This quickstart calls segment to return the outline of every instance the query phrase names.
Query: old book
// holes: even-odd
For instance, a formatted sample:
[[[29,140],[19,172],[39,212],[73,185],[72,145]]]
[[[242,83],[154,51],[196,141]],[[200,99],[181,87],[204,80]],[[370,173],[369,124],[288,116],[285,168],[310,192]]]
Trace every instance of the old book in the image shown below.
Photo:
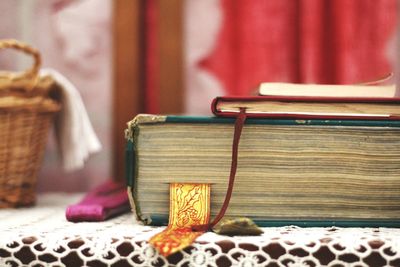
[[[226,216],[231,217],[251,217],[259,226],[295,224],[305,226],[337,225],[342,226],[400,226],[400,120],[340,120],[320,119],[306,120],[284,119],[248,119],[244,126],[239,147],[238,165],[234,190]],[[169,207],[168,187],[171,182],[211,183],[211,215],[214,216],[220,209],[226,193],[230,167],[234,120],[230,118],[140,115],[128,124],[127,137],[127,177],[133,209],[139,220],[156,225],[167,223]]]
[[[305,84],[283,83],[261,83],[258,89],[259,95],[272,96],[304,96],[327,97],[353,97],[372,98],[381,97],[390,98],[396,96],[396,87],[394,84],[390,85],[339,85],[313,84]]]
[[[314,97],[304,96],[300,97],[292,96],[263,96],[245,97],[226,96],[215,98],[212,104],[212,112],[218,116],[224,116],[229,117],[234,116],[239,112],[240,108],[245,108],[248,116],[253,117],[286,118],[313,118],[336,119],[361,119],[380,120],[384,119],[391,120],[396,120],[400,119],[400,98],[365,98],[343,97]]]

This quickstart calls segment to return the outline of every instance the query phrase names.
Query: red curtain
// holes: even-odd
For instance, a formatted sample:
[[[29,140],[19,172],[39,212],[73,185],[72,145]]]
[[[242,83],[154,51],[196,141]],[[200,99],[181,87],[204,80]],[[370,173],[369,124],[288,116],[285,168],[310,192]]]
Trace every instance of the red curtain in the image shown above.
[[[221,6],[223,13],[223,21],[221,30],[214,49],[210,55],[199,63],[201,67],[213,73],[223,85],[227,94],[233,94],[240,95],[247,94],[261,82],[273,81],[278,82],[319,83],[354,83],[374,79],[392,71],[392,66],[387,57],[388,45],[395,36],[396,16],[396,0],[282,0],[276,1],[254,0],[221,0]]]
[[[260,82],[281,82],[343,84],[356,83],[373,80],[394,71],[395,59],[396,0],[281,0],[277,1],[257,0],[217,0],[212,6],[218,8],[222,18],[222,22],[211,16],[216,12],[210,12],[209,20],[218,21],[217,25],[219,32],[208,55],[198,62],[198,67],[208,72],[221,84],[223,94],[244,95],[254,91]],[[145,5],[145,80],[146,112],[159,113],[158,89],[159,85],[158,42],[158,18],[159,0],[146,0]],[[199,87],[198,92],[212,93],[213,88],[206,89]],[[202,33],[201,27],[205,23],[199,23],[196,35]],[[210,95],[200,101],[214,97]],[[193,86],[198,84],[193,80]],[[184,2],[188,4],[195,2]]]

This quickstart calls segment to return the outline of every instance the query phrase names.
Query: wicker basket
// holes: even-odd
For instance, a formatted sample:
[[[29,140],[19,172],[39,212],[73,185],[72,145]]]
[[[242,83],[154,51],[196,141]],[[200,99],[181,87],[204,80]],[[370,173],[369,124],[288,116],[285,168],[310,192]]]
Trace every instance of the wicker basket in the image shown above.
[[[22,73],[6,72],[0,72],[0,208],[24,206],[34,205],[36,193],[36,184],[37,176],[42,160],[48,133],[50,125],[54,116],[60,109],[60,105],[56,97],[57,86],[51,77],[39,77],[38,72],[40,67],[41,59],[38,51],[25,44],[12,40],[0,40],[0,49],[9,48],[16,49],[34,57],[34,63],[32,68]]]

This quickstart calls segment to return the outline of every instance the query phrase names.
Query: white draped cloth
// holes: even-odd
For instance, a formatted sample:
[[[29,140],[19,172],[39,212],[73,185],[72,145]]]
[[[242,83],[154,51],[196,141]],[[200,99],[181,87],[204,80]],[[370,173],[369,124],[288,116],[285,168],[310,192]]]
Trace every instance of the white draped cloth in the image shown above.
[[[64,170],[71,171],[79,169],[83,167],[85,162],[91,154],[100,151],[101,145],[99,140],[93,128],[78,89],[65,77],[54,69],[43,69],[39,72],[41,76],[49,75],[54,79],[61,89],[61,104],[62,108],[55,121],[55,131]]]

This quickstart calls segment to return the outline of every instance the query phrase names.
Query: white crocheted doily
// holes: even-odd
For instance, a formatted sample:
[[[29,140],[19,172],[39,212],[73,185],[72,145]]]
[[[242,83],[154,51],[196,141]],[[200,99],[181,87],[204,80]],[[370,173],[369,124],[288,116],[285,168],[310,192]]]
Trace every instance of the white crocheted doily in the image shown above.
[[[378,228],[302,228],[291,226],[285,227],[263,228],[264,235],[256,237],[230,237],[207,233],[198,238],[192,246],[166,259],[158,254],[146,241],[151,237],[165,228],[159,227],[152,227],[135,224],[133,215],[127,214],[102,223],[70,223],[65,220],[65,207],[69,204],[76,203],[82,195],[72,195],[53,194],[41,196],[36,207],[16,210],[0,210],[0,266],[159,266],[322,266],[400,266],[400,229]]]

